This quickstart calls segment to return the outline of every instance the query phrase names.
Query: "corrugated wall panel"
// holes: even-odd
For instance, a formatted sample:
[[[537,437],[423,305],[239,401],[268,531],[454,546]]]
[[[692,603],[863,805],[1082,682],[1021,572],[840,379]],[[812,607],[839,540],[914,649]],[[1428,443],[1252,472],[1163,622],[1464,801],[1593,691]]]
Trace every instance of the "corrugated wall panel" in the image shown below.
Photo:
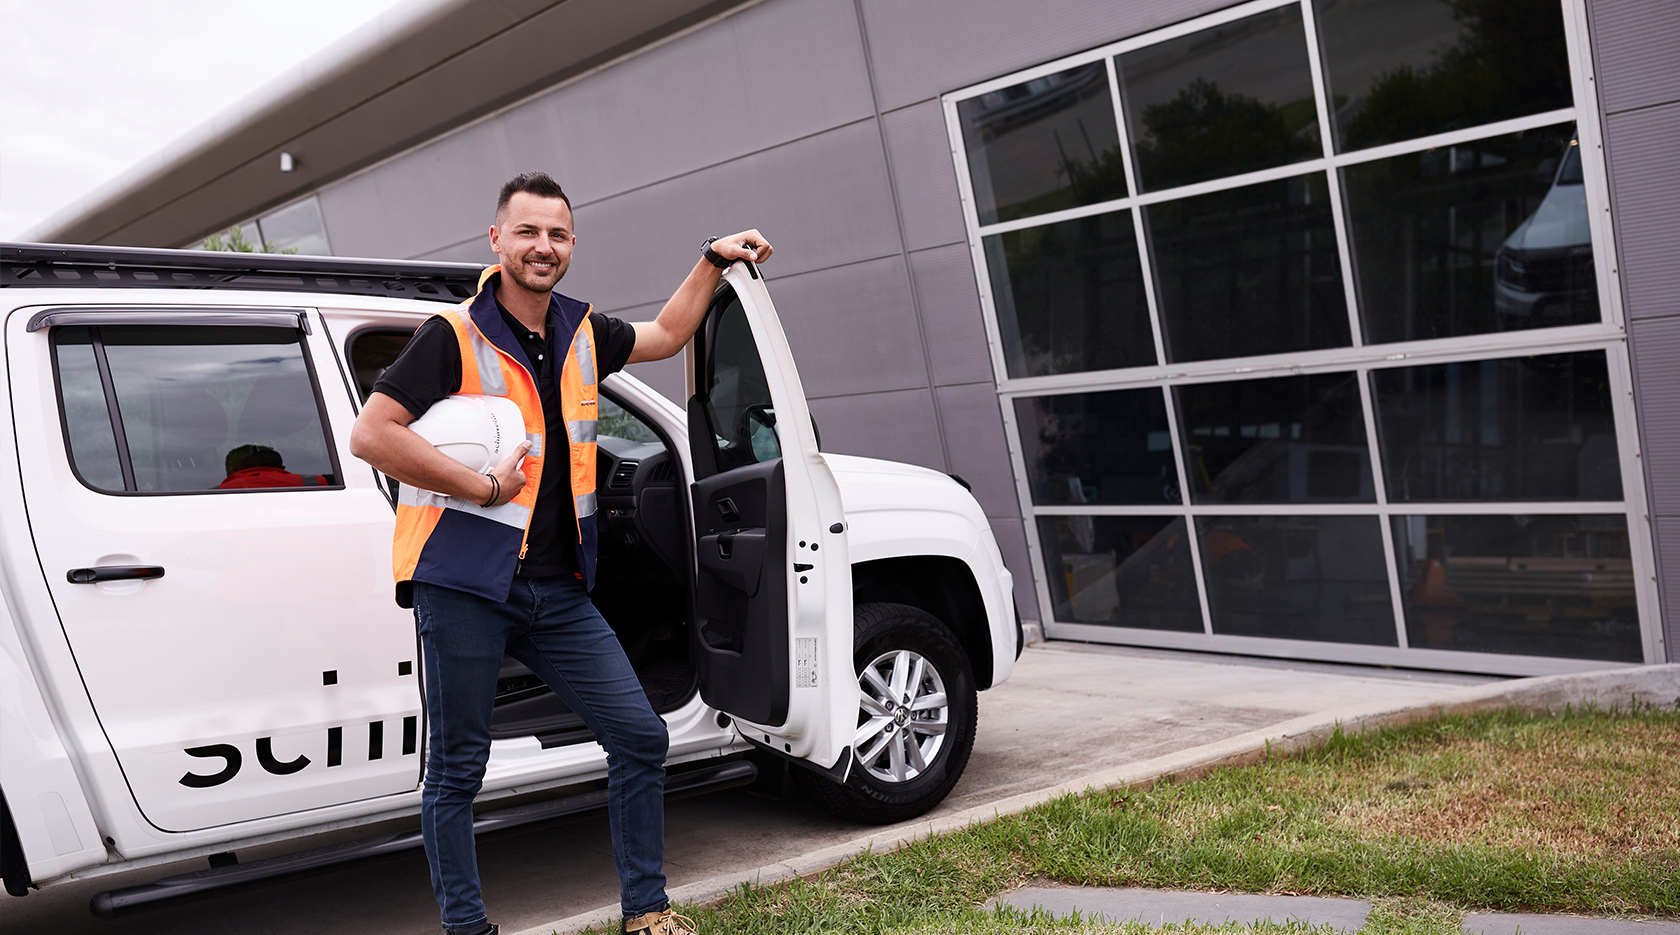
[[[1597,52],[1599,92],[1605,110],[1611,113],[1673,101],[1680,97],[1680,5],[1662,0],[1591,0],[1588,5],[1590,27]]]
[[[765,266],[768,286],[797,364],[808,397],[843,395],[864,390],[885,391],[929,386],[927,368],[912,312],[912,304],[902,256],[894,256],[786,277],[769,275],[776,262],[774,258]]]
[[[965,232],[957,183],[942,107],[936,99],[882,115],[892,169],[898,189],[907,247],[911,251],[964,241]]]
[[[1007,445],[995,385],[988,383],[937,387],[935,394],[947,440],[952,472],[959,474],[972,485],[973,493],[989,517],[1000,518],[1018,517],[1020,512],[1015,482],[1009,462]]]
[[[1659,598],[1665,623],[1664,639],[1667,659],[1673,661],[1680,657],[1680,574],[1669,573],[1659,576]],[[1659,559],[1665,568],[1671,571],[1680,563],[1680,517],[1659,517],[1654,520],[1656,545]]]
[[[947,470],[937,431],[932,395],[926,388],[882,393],[869,393],[809,400],[811,414],[820,429],[823,451],[911,463],[941,471]]]

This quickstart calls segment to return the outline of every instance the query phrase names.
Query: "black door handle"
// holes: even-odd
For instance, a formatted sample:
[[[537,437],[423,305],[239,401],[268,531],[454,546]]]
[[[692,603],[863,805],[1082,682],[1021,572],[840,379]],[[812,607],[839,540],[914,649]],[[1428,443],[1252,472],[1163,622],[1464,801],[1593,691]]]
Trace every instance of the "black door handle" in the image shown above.
[[[107,565],[87,568],[70,569],[67,573],[67,580],[74,584],[81,584],[133,579],[148,580],[164,577],[165,569],[160,565]]]

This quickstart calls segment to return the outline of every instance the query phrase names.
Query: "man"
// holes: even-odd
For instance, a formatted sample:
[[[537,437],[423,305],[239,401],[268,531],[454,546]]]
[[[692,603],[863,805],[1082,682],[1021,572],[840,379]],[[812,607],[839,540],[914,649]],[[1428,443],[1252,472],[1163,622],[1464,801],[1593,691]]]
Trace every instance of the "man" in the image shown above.
[[[596,382],[627,363],[668,358],[688,344],[729,261],[768,259],[773,249],[755,229],[706,242],[702,257],[654,321],[631,324],[596,314],[586,304],[552,291],[568,268],[576,242],[569,200],[559,185],[542,172],[519,175],[502,188],[488,239],[501,264],[486,270],[476,297],[424,323],[399,358],[379,379],[351,434],[352,453],[403,484],[393,548],[399,603],[413,607],[422,643],[429,737],[422,805],[423,835],[444,928],[451,935],[495,935],[483,907],[472,830],[471,806],[485,771],[496,679],[505,652],[538,674],[586,723],[608,752],[609,821],[627,931],[656,935],[692,935],[691,923],[669,911],[662,872],[664,759],[669,741],[613,632],[589,600],[595,564]],[[529,438],[492,470],[477,474],[436,450],[407,427],[436,401],[457,392],[507,396],[521,407]]]

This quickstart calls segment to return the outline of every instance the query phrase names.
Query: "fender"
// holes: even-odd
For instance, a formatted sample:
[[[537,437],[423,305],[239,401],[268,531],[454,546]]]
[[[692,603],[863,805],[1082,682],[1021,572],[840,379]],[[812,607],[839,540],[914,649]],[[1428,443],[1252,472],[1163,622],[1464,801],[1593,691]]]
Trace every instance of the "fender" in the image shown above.
[[[87,799],[31,669],[9,610],[0,602],[0,782],[30,876],[39,883],[106,861],[107,854]]]

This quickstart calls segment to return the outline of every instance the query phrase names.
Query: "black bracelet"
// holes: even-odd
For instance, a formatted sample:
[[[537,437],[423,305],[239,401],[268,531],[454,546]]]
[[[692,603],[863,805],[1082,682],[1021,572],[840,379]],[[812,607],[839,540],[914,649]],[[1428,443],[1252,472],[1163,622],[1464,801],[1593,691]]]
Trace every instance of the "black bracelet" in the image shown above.
[[[493,472],[487,472],[486,475],[492,482],[492,493],[486,502],[482,503],[481,506],[487,508],[491,507],[500,497],[500,485],[499,480]]]
[[[726,269],[730,266],[731,261],[724,258],[712,249],[712,244],[720,238],[713,236],[702,243],[702,253],[705,259],[715,267],[721,270]]]

